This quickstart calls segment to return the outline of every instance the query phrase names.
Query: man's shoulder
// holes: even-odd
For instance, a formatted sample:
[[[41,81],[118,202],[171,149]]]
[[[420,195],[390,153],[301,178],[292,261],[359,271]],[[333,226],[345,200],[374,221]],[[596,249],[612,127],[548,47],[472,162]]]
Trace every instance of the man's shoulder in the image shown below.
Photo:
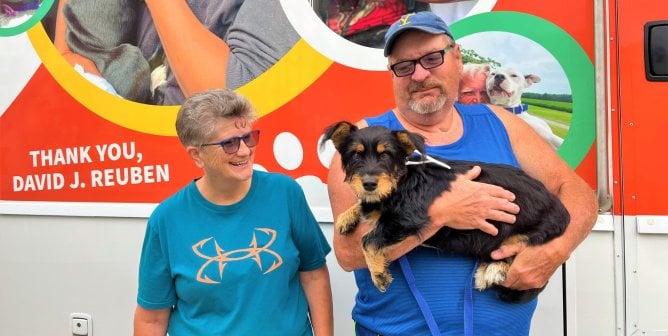
[[[387,127],[391,129],[403,129],[393,110],[389,110],[379,115],[369,117],[365,117],[363,120],[367,125],[365,126],[383,126]],[[357,123],[360,124],[360,122]]]

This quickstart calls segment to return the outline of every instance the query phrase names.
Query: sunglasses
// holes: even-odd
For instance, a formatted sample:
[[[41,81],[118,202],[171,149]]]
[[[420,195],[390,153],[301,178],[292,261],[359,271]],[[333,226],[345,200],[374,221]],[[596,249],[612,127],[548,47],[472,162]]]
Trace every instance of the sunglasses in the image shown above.
[[[417,62],[421,65],[423,69],[427,70],[435,68],[443,64],[444,62],[444,55],[455,46],[449,45],[442,50],[437,51],[429,53],[417,59],[398,62],[389,66],[394,74],[398,77],[403,77],[411,75],[415,72]]]
[[[201,144],[200,147],[210,146],[214,146],[218,145],[222,147],[225,153],[230,154],[235,154],[239,150],[241,139],[248,148],[252,148],[256,146],[259,142],[259,138],[260,130],[254,130],[240,136],[228,138],[216,143]]]

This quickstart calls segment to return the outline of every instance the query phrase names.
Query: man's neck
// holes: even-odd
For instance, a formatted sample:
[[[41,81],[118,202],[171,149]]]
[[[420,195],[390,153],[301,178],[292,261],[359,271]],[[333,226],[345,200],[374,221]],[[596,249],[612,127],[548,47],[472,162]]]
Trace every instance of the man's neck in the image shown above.
[[[395,114],[403,126],[409,131],[421,134],[425,139],[427,144],[433,146],[450,144],[458,140],[463,135],[463,125],[461,121],[461,117],[453,105],[450,105],[438,111],[428,114],[419,114],[410,110],[399,110],[399,108],[394,109]]]

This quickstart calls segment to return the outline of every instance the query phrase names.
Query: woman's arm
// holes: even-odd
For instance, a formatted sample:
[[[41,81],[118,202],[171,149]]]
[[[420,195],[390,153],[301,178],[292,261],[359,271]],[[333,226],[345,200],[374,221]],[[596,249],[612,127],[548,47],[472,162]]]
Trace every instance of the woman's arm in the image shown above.
[[[154,310],[146,309],[137,305],[134,317],[134,336],[165,336],[167,332],[168,321],[171,313],[171,309],[166,309]]]
[[[230,49],[222,38],[209,31],[199,20],[192,11],[185,0],[166,1],[162,0],[145,0],[152,17],[153,21],[171,68],[183,92],[186,97],[198,92],[213,88],[226,87],[226,75],[227,61]]]
[[[333,336],[333,312],[332,297],[328,267],[324,265],[320,268],[312,271],[300,272],[300,281],[304,290],[309,306],[310,317],[315,336]]]

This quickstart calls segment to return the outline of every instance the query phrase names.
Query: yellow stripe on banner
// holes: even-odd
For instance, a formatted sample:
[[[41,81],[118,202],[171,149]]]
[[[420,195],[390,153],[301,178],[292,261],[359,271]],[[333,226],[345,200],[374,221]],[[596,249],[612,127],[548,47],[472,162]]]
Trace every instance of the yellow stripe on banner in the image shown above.
[[[73,97],[92,112],[113,123],[143,133],[165,136],[176,136],[174,125],[179,106],[158,106],[133,102],[110,94],[91,83],[78,73],[73,68],[59,53],[41,25],[39,24],[28,30],[27,34],[44,65],[60,85]],[[314,82],[331,66],[332,62],[312,48],[302,39],[280,60],[263,74],[236,91],[248,97],[254,104],[260,116],[267,115],[294,98]]]
[[[46,33],[42,25],[37,25],[26,31],[34,47],[46,68],[60,85],[65,90],[74,98],[91,111],[111,122],[133,130],[156,135],[175,135],[174,123],[179,106],[158,106],[136,103],[108,93],[94,85],[78,73],[60,54]]]

